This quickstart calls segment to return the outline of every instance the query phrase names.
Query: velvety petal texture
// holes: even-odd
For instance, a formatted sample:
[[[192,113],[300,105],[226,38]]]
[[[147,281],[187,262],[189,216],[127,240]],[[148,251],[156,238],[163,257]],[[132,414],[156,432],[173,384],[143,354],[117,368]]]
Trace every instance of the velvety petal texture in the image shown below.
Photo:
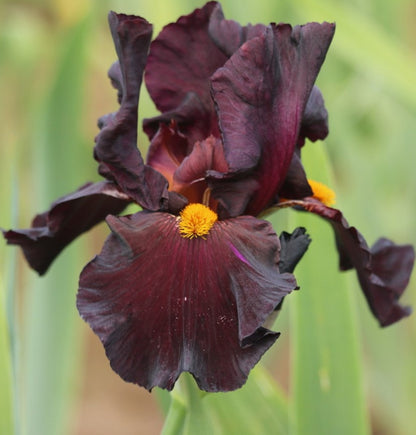
[[[50,210],[36,216],[33,220],[31,228],[27,229],[3,231],[3,234],[8,244],[20,246],[30,266],[41,275],[45,273],[53,261],[64,248],[77,237],[105,219],[108,214],[119,214],[131,202],[129,197],[119,190],[117,186],[109,182],[100,182],[96,184],[88,183],[73,193],[60,198],[52,204]]]
[[[228,58],[237,51],[242,44],[248,40],[260,35],[264,33],[266,28],[264,24],[249,25],[242,26],[237,22],[233,20],[226,20],[225,18],[220,4],[217,4],[214,9],[210,17],[209,26],[209,35],[215,43],[223,52]]]
[[[305,228],[299,227],[294,230],[293,233],[282,232],[279,238],[281,246],[279,265],[279,269],[281,273],[286,272],[293,273],[295,268],[307,250],[311,241],[310,237],[306,232]]]
[[[216,6],[216,2],[210,2],[189,15],[181,17],[177,22],[167,25],[152,43],[146,68],[145,79],[147,88],[158,109],[162,112],[171,112],[170,116],[177,121],[181,127],[180,119],[173,113],[179,108],[183,112],[184,101],[192,101],[196,108],[198,113],[203,113],[198,124],[188,126],[188,132],[192,137],[194,141],[204,139],[211,134],[219,136],[217,121],[213,103],[210,93],[209,77],[224,64],[227,58],[211,39],[208,31],[209,21],[213,10]]]
[[[316,141],[325,139],[328,134],[328,113],[325,106],[323,97],[321,92],[317,86],[314,86],[311,92],[304,111],[298,140],[298,146],[302,146],[307,138],[314,142]]]
[[[248,40],[212,77],[213,96],[216,102],[221,133],[224,142],[225,154],[231,173],[243,173],[255,178],[259,186],[257,191],[240,193],[249,196],[247,210],[240,210],[238,214],[244,213],[256,215],[271,203],[285,179],[298,140],[303,114],[317,75],[324,59],[335,29],[334,24],[324,23],[311,23],[293,28],[289,25],[271,25],[263,35]]]
[[[398,321],[411,313],[411,308],[400,305],[399,300],[409,282],[414,263],[415,255],[414,248],[410,245],[397,245],[385,238],[379,239],[372,248],[368,246],[364,238],[355,227],[350,226],[339,210],[327,206],[312,198],[308,198],[301,201],[295,201],[293,205],[320,216],[327,220],[334,229],[337,247],[340,255],[340,266],[341,270],[355,269],[362,289],[372,312],[382,327],[387,326]]]
[[[177,217],[164,213],[141,213],[121,218],[109,217],[107,221],[112,231],[101,253],[82,271],[77,303],[81,316],[89,323],[104,345],[113,369],[125,380],[139,384],[150,390],[155,386],[171,389],[181,372],[188,371],[193,374],[200,388],[207,391],[226,391],[235,389],[244,384],[250,370],[279,336],[261,326],[284,296],[297,286],[292,274],[279,274],[279,241],[268,222],[249,217],[241,217],[215,223],[206,238],[187,239],[179,235]]]

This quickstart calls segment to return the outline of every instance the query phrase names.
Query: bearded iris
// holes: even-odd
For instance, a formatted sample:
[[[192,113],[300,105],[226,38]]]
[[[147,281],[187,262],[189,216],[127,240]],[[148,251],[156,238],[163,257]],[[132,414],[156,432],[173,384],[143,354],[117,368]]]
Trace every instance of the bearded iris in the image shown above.
[[[77,302],[79,312],[102,341],[113,369],[124,379],[151,389],[155,386],[172,389],[181,372],[188,371],[193,374],[200,388],[209,391],[226,391],[238,388],[245,382],[249,372],[279,335],[263,326],[266,320],[296,286],[292,272],[310,242],[302,229],[278,238],[269,223],[256,217],[270,209],[289,206],[319,214],[334,226],[343,269],[355,267],[371,309],[383,326],[389,324],[409,313],[397,302],[410,277],[414,256],[411,246],[397,246],[384,238],[370,250],[361,235],[347,224],[339,211],[330,207],[317,184],[308,182],[299,156],[306,137],[314,141],[327,136],[327,116],[321,93],[314,83],[334,34],[334,25],[329,23],[311,23],[293,28],[287,24],[246,26],[224,19],[219,4],[212,2],[165,27],[151,43],[152,26],[143,18],[110,13],[109,22],[119,60],[110,68],[109,76],[118,93],[120,110],[100,118],[94,156],[105,181],[86,185],[52,204],[51,209],[35,218],[31,229],[6,231],[4,235],[9,243],[20,245],[30,265],[42,275],[60,251],[76,237],[105,218],[112,231],[101,252],[81,272]],[[143,73],[149,93],[161,114],[143,123],[151,144],[145,164],[137,147],[137,109]],[[132,201],[144,209],[132,215],[116,217]]]

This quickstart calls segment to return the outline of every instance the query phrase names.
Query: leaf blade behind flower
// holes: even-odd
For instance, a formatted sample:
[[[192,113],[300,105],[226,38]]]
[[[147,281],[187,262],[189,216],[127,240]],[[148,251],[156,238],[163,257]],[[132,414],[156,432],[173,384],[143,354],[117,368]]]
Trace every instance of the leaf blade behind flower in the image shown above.
[[[326,434],[369,434],[369,428],[363,392],[363,380],[359,349],[360,345],[354,308],[354,295],[349,292],[347,277],[338,273],[338,260],[331,229],[326,223],[304,213],[298,213],[291,218],[293,226],[305,226],[312,238],[311,246],[295,272],[301,289],[290,298],[292,313],[293,370],[292,374],[293,396],[290,406],[290,411],[293,418],[292,434],[300,435],[313,433]],[[328,167],[323,149],[317,143],[311,147],[307,147],[304,154],[306,166],[310,169],[308,175],[326,183],[330,179]]]
[[[232,392],[222,393],[204,393],[199,390],[191,376],[187,374],[183,375],[173,393],[175,397],[172,402],[184,404],[185,408],[178,406],[173,411],[177,413],[171,416],[163,431],[163,435],[219,434],[224,435],[239,433],[255,434],[272,433],[278,435],[284,435],[288,433],[288,423],[287,400],[283,392],[263,367],[259,364],[251,372],[247,382],[241,389]]]

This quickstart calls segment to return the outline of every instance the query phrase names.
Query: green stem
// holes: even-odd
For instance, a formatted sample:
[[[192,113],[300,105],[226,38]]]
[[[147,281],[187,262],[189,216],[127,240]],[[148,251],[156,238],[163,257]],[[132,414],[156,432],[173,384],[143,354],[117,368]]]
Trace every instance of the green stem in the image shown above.
[[[177,387],[171,392],[171,400],[169,409],[161,435],[177,435],[182,434],[183,430],[184,423],[187,411],[187,406],[181,393],[177,389],[179,388]]]

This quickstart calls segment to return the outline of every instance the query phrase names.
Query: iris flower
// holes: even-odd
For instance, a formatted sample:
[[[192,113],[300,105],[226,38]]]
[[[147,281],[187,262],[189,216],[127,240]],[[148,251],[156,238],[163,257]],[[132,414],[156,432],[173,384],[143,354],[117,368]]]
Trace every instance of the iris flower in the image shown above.
[[[151,390],[154,386],[172,389],[181,372],[190,371],[201,389],[208,391],[230,391],[245,383],[249,372],[280,335],[266,328],[265,321],[297,285],[292,272],[309,245],[309,239],[303,228],[277,236],[268,222],[257,217],[269,210],[288,206],[318,214],[333,224],[343,269],[355,268],[371,309],[383,326],[391,323],[410,313],[397,302],[408,281],[415,255],[411,246],[397,246],[383,238],[370,250],[359,232],[347,224],[339,211],[328,206],[323,188],[307,180],[299,155],[306,138],[313,141],[327,137],[327,114],[320,91],[314,84],[335,31],[332,23],[312,23],[292,28],[289,24],[244,26],[224,18],[219,4],[212,2],[169,25],[151,42],[152,26],[143,18],[110,12],[109,23],[119,60],[109,69],[109,78],[118,92],[119,110],[100,119],[94,154],[104,181],[84,185],[79,190],[56,201],[48,211],[35,217],[30,229],[3,232],[9,244],[20,245],[30,266],[42,275],[62,249],[83,232],[105,219],[111,231],[101,252],[82,270],[77,298],[77,309],[101,340],[113,369],[124,379]],[[143,74],[149,92],[161,115],[144,121],[144,129],[151,143],[145,164],[137,147],[138,100]],[[131,215],[116,217],[132,201],[143,209]]]

